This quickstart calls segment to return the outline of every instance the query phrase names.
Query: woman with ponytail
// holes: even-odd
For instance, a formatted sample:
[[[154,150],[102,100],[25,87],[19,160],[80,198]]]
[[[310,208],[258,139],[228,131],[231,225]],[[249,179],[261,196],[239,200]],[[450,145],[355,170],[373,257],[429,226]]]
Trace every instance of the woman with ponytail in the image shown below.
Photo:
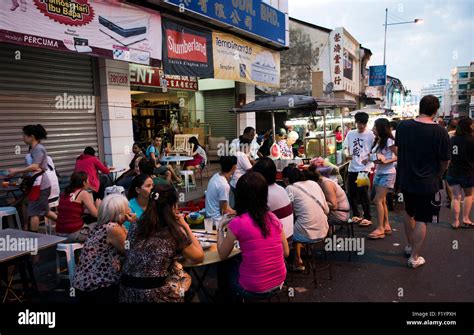
[[[23,128],[23,142],[29,146],[29,154],[31,157],[31,163],[25,168],[14,168],[8,170],[9,178],[19,174],[29,175],[34,181],[33,185],[27,194],[28,204],[27,212],[29,219],[31,231],[38,231],[41,216],[46,216],[55,222],[57,218],[55,213],[49,210],[49,204],[48,200],[51,190],[51,183],[48,177],[44,172],[48,170],[48,156],[45,148],[41,143],[42,140],[47,138],[47,133],[43,126],[39,124],[37,125],[28,125]]]
[[[130,303],[155,302],[183,302],[183,294],[189,287],[191,282],[189,275],[185,274],[180,264],[174,260],[181,255],[196,263],[203,262],[204,254],[201,246],[182,216],[177,213],[178,194],[171,185],[157,185],[152,191],[145,211],[137,222],[131,224],[127,240],[129,248],[126,254],[120,286],[120,301]]]

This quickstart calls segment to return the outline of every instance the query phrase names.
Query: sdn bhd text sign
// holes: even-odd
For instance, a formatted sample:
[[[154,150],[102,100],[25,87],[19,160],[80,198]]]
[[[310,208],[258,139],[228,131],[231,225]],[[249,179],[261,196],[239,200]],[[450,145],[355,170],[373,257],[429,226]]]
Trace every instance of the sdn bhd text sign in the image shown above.
[[[213,20],[230,25],[257,36],[281,45],[286,47],[285,20],[285,14],[271,6],[264,3],[260,0],[165,0],[165,2],[175,5]]]
[[[370,66],[369,69],[369,86],[385,86],[386,84],[386,65],[382,65],[380,66]]]

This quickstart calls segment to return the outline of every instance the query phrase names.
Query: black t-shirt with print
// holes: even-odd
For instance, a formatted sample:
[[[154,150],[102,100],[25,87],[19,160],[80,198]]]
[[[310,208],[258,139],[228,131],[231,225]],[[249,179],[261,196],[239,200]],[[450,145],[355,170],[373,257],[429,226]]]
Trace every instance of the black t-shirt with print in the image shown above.
[[[414,120],[404,120],[397,126],[396,145],[398,148],[398,159],[397,172],[401,189],[407,192],[417,194],[434,194],[440,189],[441,169],[441,161],[448,161],[450,158],[450,142],[447,130],[436,124],[429,124],[418,122]]]

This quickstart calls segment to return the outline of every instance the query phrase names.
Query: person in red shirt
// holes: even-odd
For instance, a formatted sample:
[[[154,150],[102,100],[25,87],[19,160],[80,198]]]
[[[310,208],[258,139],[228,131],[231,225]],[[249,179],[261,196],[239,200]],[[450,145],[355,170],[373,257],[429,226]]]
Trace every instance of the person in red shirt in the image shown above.
[[[85,172],[88,176],[88,181],[90,189],[96,193],[99,191],[100,185],[100,181],[98,171],[100,171],[105,174],[110,174],[110,170],[103,164],[100,161],[95,155],[95,150],[91,147],[86,147],[83,153],[77,159],[75,167],[74,172]]]

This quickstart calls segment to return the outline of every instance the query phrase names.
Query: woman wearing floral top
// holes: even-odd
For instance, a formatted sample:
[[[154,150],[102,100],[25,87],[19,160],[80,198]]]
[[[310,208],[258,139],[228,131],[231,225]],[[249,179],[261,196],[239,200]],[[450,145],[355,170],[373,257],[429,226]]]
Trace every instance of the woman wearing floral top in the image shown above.
[[[178,195],[172,185],[157,185],[151,193],[147,208],[137,223],[132,224],[128,235],[129,249],[126,254],[120,286],[120,301],[129,303],[158,302],[183,302],[184,294],[191,284],[191,279],[183,270],[181,265],[175,260],[181,255],[197,263],[202,262],[204,255],[201,245],[192,232],[182,216],[177,214]]]
[[[280,154],[281,152],[280,158],[285,159],[293,159],[294,157],[292,146],[297,140],[299,136],[297,132],[293,131],[291,131],[288,135],[286,140],[282,140],[278,142],[278,145],[280,149]]]
[[[127,198],[118,194],[113,194],[104,198],[100,206],[98,216],[98,222],[94,231],[88,236],[81,254],[80,260],[74,276],[73,286],[76,290],[76,296],[82,302],[93,303],[97,302],[101,303],[118,302],[118,285],[121,274],[123,257],[125,250],[125,241],[127,232],[123,225],[126,220],[131,221],[135,221],[134,217],[130,212]]]

